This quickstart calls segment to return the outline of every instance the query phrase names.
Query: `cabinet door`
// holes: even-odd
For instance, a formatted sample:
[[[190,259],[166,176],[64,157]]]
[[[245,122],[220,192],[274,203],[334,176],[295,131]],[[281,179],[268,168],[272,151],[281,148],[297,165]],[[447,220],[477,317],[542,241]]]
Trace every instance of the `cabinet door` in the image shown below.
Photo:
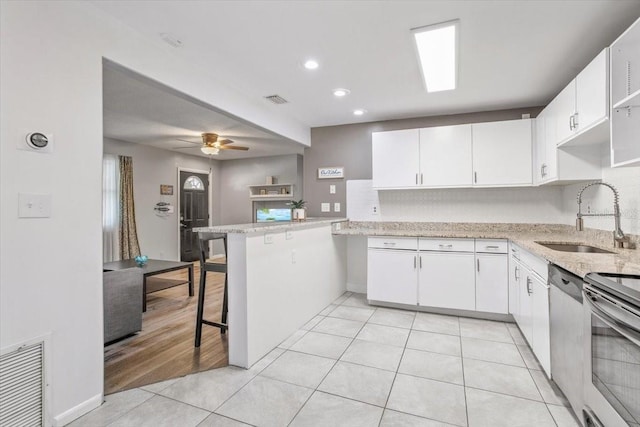
[[[419,170],[419,129],[414,129],[372,133],[372,171],[374,188],[414,187],[418,186]]]
[[[576,109],[578,114],[577,119],[577,131],[585,129],[608,116],[608,50],[604,49],[599,55],[595,57],[592,61],[576,78]]]
[[[533,293],[531,273],[523,265],[522,270],[522,279],[520,283],[521,284],[519,292],[519,304],[520,320],[518,324],[525,338],[530,345],[532,345],[533,339],[533,327],[532,316],[533,298],[532,293]]]
[[[545,139],[546,109],[544,109],[535,120],[535,135],[533,140],[534,142],[534,157],[533,180],[535,184],[538,184],[546,181],[546,173],[548,168],[546,164],[546,143]]]
[[[420,186],[472,186],[472,148],[471,125],[458,125],[441,127],[425,128],[420,130]]]
[[[509,266],[509,313],[512,314],[517,323],[520,323],[520,319],[519,298],[521,283],[522,271],[522,267],[519,262],[513,257],[511,256]]]
[[[420,252],[419,290],[419,305],[424,306],[456,309],[475,310],[475,280],[474,253],[454,253]]]
[[[472,125],[473,145],[473,155],[474,185],[482,186],[503,185],[524,185],[532,183],[532,123],[530,119],[483,123]]]
[[[367,270],[368,274],[367,279],[367,298],[370,300],[416,305],[417,301],[417,281],[418,277],[417,268],[417,251],[399,251],[380,249],[368,249]]]
[[[549,312],[549,287],[541,281],[538,277],[532,277],[532,289],[533,293],[532,304],[532,348],[534,353],[548,376],[550,376],[550,335]]]
[[[476,254],[476,310],[484,312],[508,314],[509,303],[508,296],[508,256],[505,254]]]
[[[575,79],[559,93],[553,101],[555,105],[554,111],[554,115],[556,123],[556,145],[573,135],[575,131],[571,117],[576,113],[576,81]]]

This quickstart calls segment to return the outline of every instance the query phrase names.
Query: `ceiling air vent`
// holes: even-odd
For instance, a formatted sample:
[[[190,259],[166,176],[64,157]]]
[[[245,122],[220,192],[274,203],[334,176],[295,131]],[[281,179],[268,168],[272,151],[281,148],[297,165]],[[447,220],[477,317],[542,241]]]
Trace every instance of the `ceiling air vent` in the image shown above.
[[[275,104],[284,104],[288,103],[288,101],[280,96],[276,94],[276,95],[265,96],[265,98]]]

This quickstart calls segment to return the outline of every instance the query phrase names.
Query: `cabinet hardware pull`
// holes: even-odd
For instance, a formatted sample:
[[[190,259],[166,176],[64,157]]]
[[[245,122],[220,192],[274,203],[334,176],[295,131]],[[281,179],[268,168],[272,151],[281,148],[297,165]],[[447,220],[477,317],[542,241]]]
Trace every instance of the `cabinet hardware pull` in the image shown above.
[[[420,255],[419,260],[419,264],[421,270],[422,268],[422,258]]]
[[[499,246],[495,245],[489,245],[485,247],[487,248],[485,249],[499,249]]]
[[[519,280],[519,276],[518,275],[519,271],[519,267],[517,266],[515,266],[514,273],[514,278],[516,281]]]
[[[573,130],[572,123],[573,116],[571,116],[573,115],[569,116],[569,126],[570,130]]]
[[[417,186],[418,183],[418,173],[416,173],[415,176],[415,182]]]
[[[414,256],[414,269],[416,269],[417,265],[417,260],[416,258],[418,257]]]
[[[573,116],[574,129],[577,129],[579,127],[579,123],[578,118],[579,114],[577,111]]]
[[[423,184],[423,173],[420,173],[420,184]]]
[[[480,268],[479,259],[475,260],[477,261],[477,271],[480,272]]]
[[[474,183],[477,183],[477,172],[474,172]]]
[[[395,246],[396,244],[396,242],[383,242],[383,245],[386,246]]]
[[[530,286],[532,282],[530,278],[528,276],[526,282],[528,296],[529,295],[533,294]]]
[[[454,246],[451,244],[446,244],[448,245],[443,244],[439,244],[439,247],[444,248],[451,248]]]

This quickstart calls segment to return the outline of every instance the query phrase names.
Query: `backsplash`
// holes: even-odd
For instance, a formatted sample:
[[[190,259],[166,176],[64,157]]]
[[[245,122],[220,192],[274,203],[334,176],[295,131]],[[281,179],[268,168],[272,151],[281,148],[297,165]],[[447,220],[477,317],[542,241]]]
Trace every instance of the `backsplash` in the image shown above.
[[[640,167],[623,167],[615,169],[604,167],[602,181],[613,185],[618,191],[620,197],[621,227],[625,234],[640,234]],[[582,198],[582,213],[613,213],[614,197],[610,189],[603,186],[594,186],[584,191]],[[564,222],[568,224],[575,224],[577,209],[577,194],[587,183],[580,183],[563,187],[563,197],[565,217]],[[584,227],[594,228],[611,231],[614,227],[614,218],[610,216],[603,217],[584,217]]]
[[[353,180],[347,182],[347,217],[354,221],[471,222],[498,223],[502,222],[517,223],[560,223],[564,216],[562,189],[558,187],[530,188],[464,189],[398,190],[377,191],[373,189],[371,180]],[[376,206],[377,213],[373,213]]]

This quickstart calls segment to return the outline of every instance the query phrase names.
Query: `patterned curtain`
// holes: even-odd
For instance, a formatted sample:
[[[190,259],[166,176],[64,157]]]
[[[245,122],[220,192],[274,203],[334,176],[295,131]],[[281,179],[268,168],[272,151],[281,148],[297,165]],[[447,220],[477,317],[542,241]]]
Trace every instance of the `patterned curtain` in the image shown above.
[[[133,181],[133,162],[131,157],[125,156],[119,156],[120,176],[120,249],[121,260],[135,258],[135,256],[141,255],[138,241],[135,217]]]
[[[104,154],[103,161],[103,262],[109,262],[119,260],[120,251],[119,246],[120,235],[119,230],[120,201],[119,194],[119,160],[116,155]]]

